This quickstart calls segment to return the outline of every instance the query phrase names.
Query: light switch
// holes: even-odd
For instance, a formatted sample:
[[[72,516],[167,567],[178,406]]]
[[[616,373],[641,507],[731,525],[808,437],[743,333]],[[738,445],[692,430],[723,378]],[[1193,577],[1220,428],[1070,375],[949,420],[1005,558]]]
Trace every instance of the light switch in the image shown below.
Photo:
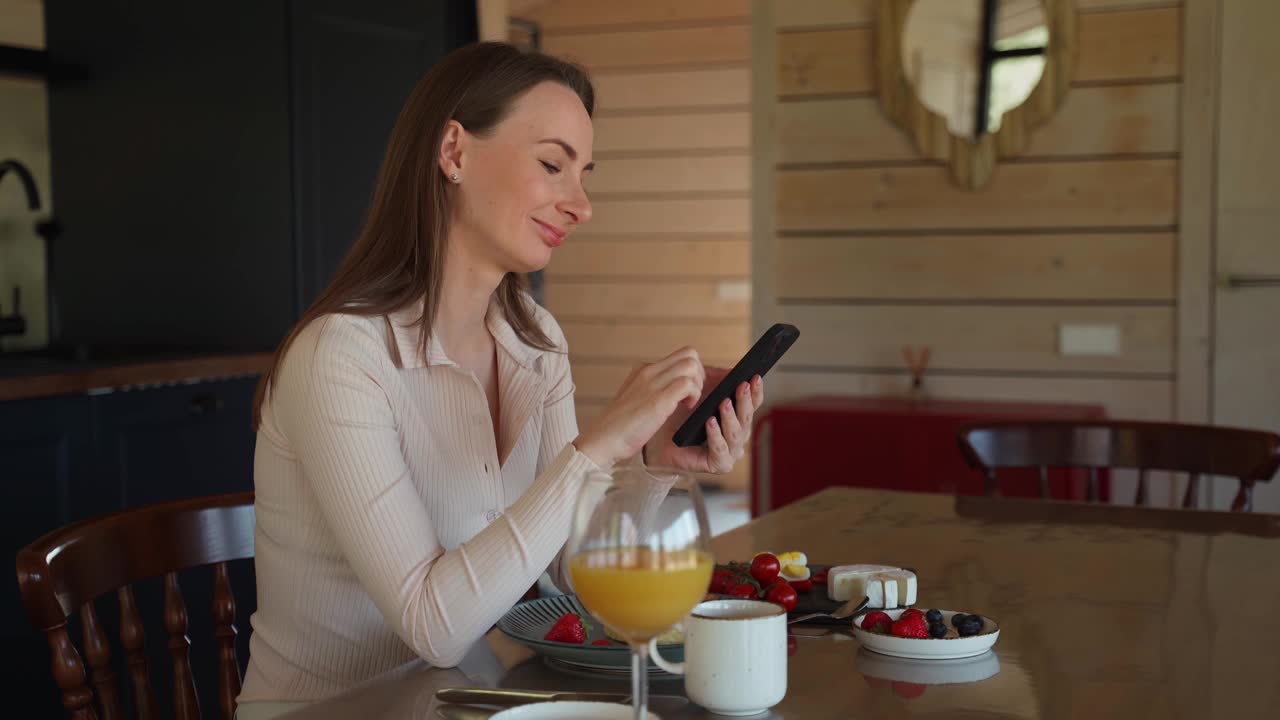
[[[1120,329],[1117,325],[1063,324],[1059,326],[1059,351],[1061,355],[1118,356],[1121,350],[1120,346],[1121,338]]]

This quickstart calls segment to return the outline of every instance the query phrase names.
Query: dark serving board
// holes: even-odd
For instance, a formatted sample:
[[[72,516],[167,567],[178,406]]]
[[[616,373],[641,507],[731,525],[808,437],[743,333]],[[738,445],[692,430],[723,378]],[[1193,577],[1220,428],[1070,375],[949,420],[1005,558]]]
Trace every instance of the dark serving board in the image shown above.
[[[814,583],[811,591],[806,593],[797,593],[797,605],[788,615],[794,617],[816,612],[832,612],[840,607],[845,603],[830,600],[827,594],[827,585]],[[798,623],[805,625],[818,625],[841,626],[847,627],[851,622],[850,618],[836,619],[828,617],[817,617]],[[811,565],[809,567],[811,575],[830,569],[830,565]]]
[[[843,606],[844,602],[830,600],[827,594],[827,585],[815,583],[809,592],[797,592],[797,606],[788,613],[788,617],[792,618],[816,612],[829,613]],[[840,627],[848,627],[851,623],[851,618],[838,619],[820,616],[799,622],[798,625],[814,625]],[[828,570],[834,566],[809,564],[811,576],[823,571]],[[903,568],[912,572],[916,572],[913,568]],[[732,596],[723,595],[724,599]],[[918,572],[916,577],[919,584]]]
[[[806,593],[797,593],[797,605],[787,616],[794,617],[816,612],[829,613],[841,607],[845,603],[830,600],[827,594],[827,585],[814,583],[811,591]],[[817,617],[797,623],[801,625],[818,625],[848,627],[851,623],[851,618],[837,619],[829,617]],[[811,575],[830,569],[831,565],[812,565],[808,565]],[[903,568],[914,573],[914,568]],[[919,583],[918,572],[917,583]]]

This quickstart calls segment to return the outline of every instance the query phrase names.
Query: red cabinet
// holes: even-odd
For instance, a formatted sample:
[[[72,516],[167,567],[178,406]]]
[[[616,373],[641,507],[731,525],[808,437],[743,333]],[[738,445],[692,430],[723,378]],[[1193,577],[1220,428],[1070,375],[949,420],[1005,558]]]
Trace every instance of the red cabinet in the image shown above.
[[[787,504],[831,486],[843,486],[974,495],[983,494],[983,474],[968,467],[959,450],[958,430],[966,424],[990,420],[1045,419],[1094,420],[1106,417],[1103,407],[1094,405],[1029,403],[894,397],[817,396],[777,403],[756,419],[753,435],[755,439],[751,483],[753,516]],[[1009,496],[1032,497],[1038,495],[1036,470],[999,472],[1001,494]],[[1051,493],[1054,498],[1084,500],[1084,472],[1057,470],[1050,472]],[[1109,496],[1107,478],[1100,474],[1100,496],[1105,501]]]

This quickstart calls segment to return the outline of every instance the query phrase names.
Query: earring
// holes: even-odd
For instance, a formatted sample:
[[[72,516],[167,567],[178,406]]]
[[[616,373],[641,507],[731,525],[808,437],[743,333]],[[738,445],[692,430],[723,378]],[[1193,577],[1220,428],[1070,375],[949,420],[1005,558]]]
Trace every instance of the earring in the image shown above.
[[[451,180],[456,183],[459,179],[459,175],[455,172],[451,174]]]

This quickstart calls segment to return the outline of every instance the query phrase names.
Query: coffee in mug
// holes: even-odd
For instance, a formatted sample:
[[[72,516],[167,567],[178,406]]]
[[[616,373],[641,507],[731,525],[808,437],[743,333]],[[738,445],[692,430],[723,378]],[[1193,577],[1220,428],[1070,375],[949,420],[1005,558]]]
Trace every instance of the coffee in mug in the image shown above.
[[[661,657],[655,640],[650,642],[650,655],[658,666],[670,673],[684,675],[686,693],[692,701],[717,714],[735,716],[755,715],[764,712],[784,698],[787,687],[787,636],[786,611],[777,604],[745,599],[726,599],[702,602],[683,620],[685,663],[671,663]]]

